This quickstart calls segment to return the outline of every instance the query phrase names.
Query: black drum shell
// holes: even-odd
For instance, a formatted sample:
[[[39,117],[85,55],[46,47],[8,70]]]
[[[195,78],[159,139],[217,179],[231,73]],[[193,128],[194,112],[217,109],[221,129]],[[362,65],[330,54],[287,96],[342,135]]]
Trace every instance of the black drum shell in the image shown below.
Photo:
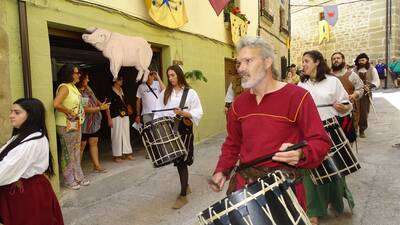
[[[351,174],[359,170],[361,167],[357,159],[353,153],[351,146],[343,131],[335,117],[323,121],[324,126],[332,142],[332,146],[328,155],[322,162],[320,166],[314,169],[310,169],[310,173],[312,180],[315,185],[320,185],[325,184]]]
[[[271,218],[263,211],[262,206],[265,207],[267,205],[276,224],[282,224],[289,225],[293,224],[290,219],[284,207],[278,199],[278,197],[283,197],[286,206],[294,218],[300,217],[300,213],[296,208],[294,204],[299,204],[296,199],[294,203],[289,195],[288,190],[292,188],[288,180],[286,180],[275,187],[256,198],[249,201],[241,205],[236,209],[223,216],[212,221],[212,223],[207,223],[207,225],[247,225],[244,219],[245,217],[250,218],[251,224],[258,225],[273,224]],[[205,210],[200,213],[201,220],[208,220],[213,217],[210,213],[210,208],[216,213],[222,213],[227,210],[228,202],[234,205],[239,204],[247,198],[250,194],[253,195],[263,190],[260,180],[254,183],[234,192],[230,195],[220,201],[215,203]],[[265,178],[259,178],[268,184],[277,184],[277,178],[271,175],[267,175]],[[309,224],[301,218],[297,225],[304,225]]]
[[[143,141],[149,156],[153,163],[153,166],[157,168],[173,163],[176,160],[186,156],[187,155],[185,147],[182,141],[178,132],[174,129],[174,122],[173,118],[169,117],[161,117],[147,123],[146,123],[141,133]]]

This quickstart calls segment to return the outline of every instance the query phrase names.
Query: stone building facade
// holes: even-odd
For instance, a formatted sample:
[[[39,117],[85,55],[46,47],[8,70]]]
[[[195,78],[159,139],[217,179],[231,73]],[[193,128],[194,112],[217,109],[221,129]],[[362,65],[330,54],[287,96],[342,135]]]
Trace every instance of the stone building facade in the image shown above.
[[[278,72],[282,73],[286,73],[286,68],[288,65],[288,49],[289,27],[288,21],[289,19],[289,0],[284,0],[276,1],[260,0],[259,27],[258,35],[265,39],[273,46],[275,54],[275,61],[274,66]]]
[[[329,42],[318,43],[319,34],[318,31],[318,23],[320,19],[320,13],[324,11],[322,6],[316,7],[298,6],[301,5],[317,5],[325,1],[319,0],[293,0],[291,10],[291,34],[292,38],[291,47],[291,61],[297,65],[301,65],[301,58],[303,53],[308,50],[319,50],[328,60],[328,64],[330,64],[330,57],[333,52],[340,51],[345,54],[347,63],[352,64],[357,55],[363,52],[369,55],[370,59],[374,61],[380,58],[384,59],[385,55],[386,13],[386,0],[363,1],[348,3],[350,1],[333,1],[328,4],[338,4],[338,20],[334,27],[331,27]],[[400,1],[392,1],[392,30],[389,60],[393,56],[400,56],[400,27],[399,23],[400,15]]]

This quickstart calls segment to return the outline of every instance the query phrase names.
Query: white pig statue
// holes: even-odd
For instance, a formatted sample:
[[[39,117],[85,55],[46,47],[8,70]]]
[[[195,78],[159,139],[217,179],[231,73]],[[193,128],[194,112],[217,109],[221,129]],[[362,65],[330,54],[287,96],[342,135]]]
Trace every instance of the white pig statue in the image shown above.
[[[144,39],[140,37],[133,37],[124,35],[99,28],[88,28],[87,31],[91,34],[83,34],[82,39],[86,42],[92,45],[102,52],[105,57],[109,59],[110,63],[110,70],[115,80],[116,80],[121,66],[133,66],[139,71],[136,79],[138,81],[143,77],[143,81],[147,81],[149,70],[148,68],[152,58],[152,50],[149,43]]]

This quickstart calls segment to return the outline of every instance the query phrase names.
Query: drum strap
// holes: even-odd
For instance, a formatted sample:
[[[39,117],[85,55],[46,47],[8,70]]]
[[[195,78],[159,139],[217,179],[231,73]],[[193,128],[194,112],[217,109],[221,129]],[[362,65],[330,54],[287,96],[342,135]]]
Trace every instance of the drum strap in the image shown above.
[[[189,90],[189,88],[185,87],[180,101],[179,108],[182,109],[184,108],[187,97]],[[178,130],[179,124],[184,118],[181,118],[183,117],[177,115],[175,120],[175,124],[174,129],[177,133]]]
[[[146,83],[146,85],[147,85],[149,89],[153,94],[156,98],[157,100],[158,98],[158,97],[154,91],[149,84]]]
[[[184,107],[187,97],[189,90],[190,89],[185,87],[183,92],[182,96],[179,106],[179,108],[183,109],[182,108]]]

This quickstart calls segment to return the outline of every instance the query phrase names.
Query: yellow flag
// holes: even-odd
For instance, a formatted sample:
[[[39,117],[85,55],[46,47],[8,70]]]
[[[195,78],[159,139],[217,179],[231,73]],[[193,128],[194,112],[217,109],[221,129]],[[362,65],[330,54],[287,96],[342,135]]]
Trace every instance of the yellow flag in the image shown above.
[[[286,42],[286,47],[289,48],[290,48],[291,44],[291,40],[290,37],[287,37]]]
[[[230,13],[231,30],[232,40],[235,45],[239,41],[241,37],[245,36],[247,33],[248,28],[248,24],[247,21],[243,21],[240,17],[235,16],[234,14]]]
[[[319,22],[319,43],[320,45],[325,38],[327,42],[330,40],[330,28],[329,24],[326,20],[322,20],[320,21]]]
[[[187,23],[188,19],[184,2],[184,0],[145,0],[146,5],[150,16],[155,22],[163,26],[174,29],[181,27]]]

